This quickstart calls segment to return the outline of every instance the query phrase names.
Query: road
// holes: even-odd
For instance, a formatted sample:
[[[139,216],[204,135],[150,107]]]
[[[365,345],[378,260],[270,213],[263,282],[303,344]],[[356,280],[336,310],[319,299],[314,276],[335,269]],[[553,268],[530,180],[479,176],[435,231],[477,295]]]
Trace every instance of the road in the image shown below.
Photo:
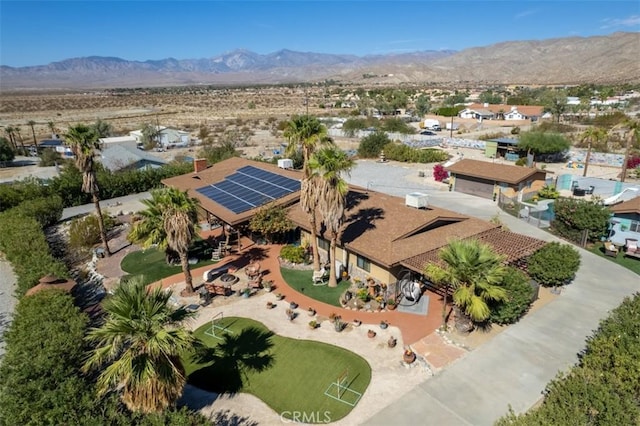
[[[608,316],[610,310],[618,306],[624,298],[640,290],[640,280],[636,274],[590,252],[579,249],[582,260],[581,267],[572,283],[564,288],[560,296],[535,312],[527,315],[519,322],[401,397],[393,405],[383,406],[362,423],[369,425],[414,425],[418,424],[447,425],[491,425],[508,411],[509,404],[518,413],[526,411],[540,399],[547,383],[560,371],[564,371],[577,362],[577,354],[584,349],[586,339],[598,326],[600,320]],[[499,215],[501,221],[512,231],[550,241],[561,241],[533,225],[504,213],[492,201],[453,192],[444,191],[416,180],[418,166],[397,166],[372,162],[359,162],[349,179],[351,183],[399,196],[419,190],[429,195],[429,204],[486,219]]]
[[[145,208],[145,207],[141,200],[151,198],[150,192],[143,192],[141,193],[128,195],[107,200],[101,200],[100,203],[101,209],[110,213],[111,214],[116,214],[120,211],[125,213],[131,211],[138,211]],[[96,207],[92,203],[73,207],[65,208],[60,220],[65,221],[74,217],[94,212]]]

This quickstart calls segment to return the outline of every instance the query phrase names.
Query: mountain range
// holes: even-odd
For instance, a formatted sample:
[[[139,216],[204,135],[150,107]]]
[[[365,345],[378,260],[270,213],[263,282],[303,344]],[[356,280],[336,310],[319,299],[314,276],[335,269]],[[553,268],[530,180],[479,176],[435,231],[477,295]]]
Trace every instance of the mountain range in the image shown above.
[[[68,89],[122,87],[142,87],[207,84],[266,84],[321,81],[327,79],[342,81],[398,84],[404,82],[423,83],[560,84],[640,82],[640,32],[620,32],[605,36],[560,38],[535,41],[513,41],[455,51],[449,50],[363,56],[300,52],[285,49],[264,55],[246,50],[235,50],[212,58],[179,60],[170,58],[160,60],[132,61],[119,58],[94,56],[68,59],[46,65],[23,67],[0,66],[0,89],[7,90],[31,89]]]

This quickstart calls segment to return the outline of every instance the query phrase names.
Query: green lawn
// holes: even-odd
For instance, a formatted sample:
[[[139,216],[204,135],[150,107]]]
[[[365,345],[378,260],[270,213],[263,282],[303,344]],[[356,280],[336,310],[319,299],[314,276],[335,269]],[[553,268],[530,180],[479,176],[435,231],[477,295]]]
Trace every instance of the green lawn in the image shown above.
[[[344,417],[352,410],[352,406],[327,396],[325,392],[341,373],[348,371],[348,388],[364,394],[371,380],[371,369],[366,360],[354,353],[339,347],[314,341],[291,339],[273,334],[262,323],[246,318],[228,317],[216,324],[231,331],[223,340],[207,335],[206,331],[211,329],[210,323],[195,330],[195,335],[206,347],[188,360],[185,366],[191,384],[210,391],[229,393],[246,392],[259,398],[275,411],[289,418],[296,413],[306,413],[308,423],[334,422]],[[342,398],[353,403],[358,400],[355,394],[345,391]],[[335,385],[329,390],[336,393]],[[225,331],[217,330],[219,336]]]
[[[122,271],[128,272],[129,276],[123,277],[125,281],[135,276],[142,275],[144,283],[148,284],[181,272],[182,270],[181,265],[168,265],[165,261],[165,253],[154,248],[132,252],[126,255],[121,262]],[[215,263],[217,262],[210,260],[210,255],[206,255],[203,246],[207,242],[197,242],[190,254],[191,256],[207,260],[200,260],[197,264],[191,265],[191,269]]]
[[[311,298],[337,307],[341,307],[339,300],[340,296],[350,287],[350,281],[343,281],[339,282],[337,287],[331,288],[326,285],[320,286],[313,286],[312,281],[313,271],[307,270],[296,270],[281,268],[281,273],[286,283],[295,290]]]
[[[591,252],[596,254],[607,259],[616,263],[640,275],[640,259],[631,257],[626,257],[621,249],[616,258],[608,256],[605,256],[603,244],[600,242],[591,247],[590,250]]]

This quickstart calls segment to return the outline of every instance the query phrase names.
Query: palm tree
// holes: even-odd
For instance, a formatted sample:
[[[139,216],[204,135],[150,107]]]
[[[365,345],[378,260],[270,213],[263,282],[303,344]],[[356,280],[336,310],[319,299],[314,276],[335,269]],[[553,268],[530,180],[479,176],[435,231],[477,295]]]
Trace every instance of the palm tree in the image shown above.
[[[156,244],[167,252],[167,259],[175,252],[180,260],[185,279],[186,286],[184,294],[189,295],[194,293],[193,283],[188,258],[189,249],[196,236],[195,225],[198,220],[197,216],[198,200],[188,196],[188,193],[175,188],[162,188],[151,192],[152,198],[143,201],[147,207],[142,213],[143,219],[135,223],[129,236],[129,240],[142,242],[145,247]]]
[[[291,155],[299,149],[303,152],[303,176],[301,186],[300,204],[303,211],[308,215],[311,228],[311,242],[313,254],[313,265],[314,271],[320,271],[320,262],[317,239],[317,221],[316,217],[317,199],[315,192],[315,186],[310,180],[311,173],[309,166],[309,160],[319,144],[327,142],[328,140],[326,128],[317,118],[307,115],[302,115],[298,116],[294,116],[287,124],[284,135],[289,141],[286,154]]]
[[[133,280],[116,288],[115,293],[104,302],[103,308],[106,313],[106,320],[101,327],[90,330],[86,339],[95,346],[90,351],[83,367],[85,372],[97,369],[102,369],[98,377],[97,386],[100,395],[115,389],[121,394],[121,399],[128,409],[135,412],[150,413],[160,412],[173,405],[182,394],[186,381],[185,369],[181,361],[181,355],[193,348],[195,340],[191,333],[182,327],[182,323],[194,315],[182,307],[175,309],[168,304],[171,294],[157,287],[149,292],[141,280]]]
[[[34,146],[37,148],[38,146],[36,138],[35,129],[34,125],[35,127],[36,122],[32,120],[30,120],[26,123],[31,127],[32,133]]]
[[[24,141],[22,136],[21,133],[21,128],[18,126],[17,125],[14,129],[14,132],[17,134],[18,138],[19,143],[20,141],[21,150],[22,148],[22,153],[23,155],[27,155],[27,151],[24,145]]]
[[[70,128],[66,136],[67,142],[70,146],[75,158],[75,163],[77,167],[83,175],[82,191],[91,194],[93,203],[94,203],[98,219],[101,239],[107,256],[111,255],[109,247],[98,195],[99,191],[94,164],[94,150],[99,148],[97,135],[91,127],[83,124],[79,124]]]
[[[93,123],[93,127],[98,135],[99,138],[103,138],[110,137],[112,133],[113,129],[112,125],[109,123],[98,118],[94,124]]]
[[[56,138],[57,136],[57,130],[54,122],[52,121],[48,121],[47,124],[48,127],[51,132],[52,136],[52,138]]]
[[[17,151],[17,145],[15,139],[15,133],[14,135],[15,129],[11,126],[7,126],[4,130],[5,133],[8,137],[9,142],[10,142],[14,149],[14,151]]]
[[[615,131],[624,130],[624,139],[626,139],[625,148],[625,154],[622,166],[621,177],[621,182],[625,182],[626,178],[629,159],[631,149],[638,141],[638,137],[640,133],[640,122],[632,119],[627,119],[622,122],[611,129],[611,131]]]
[[[581,136],[581,143],[588,143],[588,150],[585,159],[584,169],[583,173],[583,177],[586,177],[590,159],[592,147],[595,145],[598,149],[602,149],[602,142],[606,142],[607,138],[607,134],[605,130],[601,128],[595,127],[591,127],[585,130]]]
[[[346,196],[348,192],[348,183],[340,177],[342,173],[349,173],[354,166],[354,161],[335,145],[331,144],[317,151],[311,158],[309,166],[313,173],[310,183],[317,188],[316,199],[323,222],[330,236],[330,268],[329,287],[337,287],[335,254],[337,242],[345,217]]]
[[[444,262],[443,266],[433,263],[427,265],[424,272],[429,279],[436,284],[449,286],[453,288],[453,301],[460,313],[465,315],[475,322],[486,321],[490,314],[489,301],[504,301],[507,296],[506,290],[500,286],[506,271],[503,262],[503,257],[495,253],[491,247],[476,240],[453,240],[439,251],[439,258]],[[446,309],[446,296],[444,309]]]

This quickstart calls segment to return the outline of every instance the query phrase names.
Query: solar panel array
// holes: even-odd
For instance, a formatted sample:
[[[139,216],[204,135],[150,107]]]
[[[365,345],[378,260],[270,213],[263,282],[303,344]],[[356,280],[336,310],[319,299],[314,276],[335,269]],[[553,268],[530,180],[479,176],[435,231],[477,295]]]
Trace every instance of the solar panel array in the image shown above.
[[[300,181],[271,172],[251,166],[244,166],[221,182],[196,189],[196,191],[236,214],[255,208],[300,190]]]

